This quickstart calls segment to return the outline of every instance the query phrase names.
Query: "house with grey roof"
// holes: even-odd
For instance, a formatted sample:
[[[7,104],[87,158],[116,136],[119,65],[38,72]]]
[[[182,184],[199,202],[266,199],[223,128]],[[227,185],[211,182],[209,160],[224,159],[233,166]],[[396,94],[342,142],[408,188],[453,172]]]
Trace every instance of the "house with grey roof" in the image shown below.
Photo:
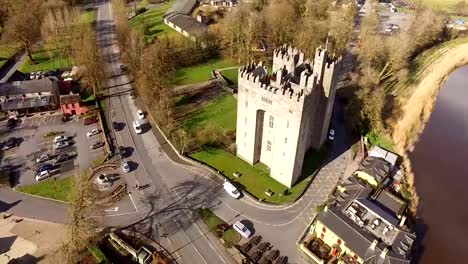
[[[385,180],[389,176],[391,167],[390,163],[384,159],[379,157],[368,156],[364,160],[360,165],[358,169],[354,174],[356,177],[360,178],[366,182],[370,185],[375,188]]]
[[[412,250],[416,235],[405,224],[406,217],[393,212],[395,208],[387,208],[377,201],[371,193],[375,192],[362,179],[351,177],[336,188],[331,196],[332,200],[331,204],[327,205],[323,211],[319,213],[311,225],[309,232],[299,247],[303,253],[318,263],[381,263],[396,264],[410,263]]]
[[[47,78],[23,81],[18,81],[0,84],[0,104],[1,110],[10,113],[10,115],[16,115],[24,113],[28,113],[55,110],[59,107],[59,91],[57,81]]]
[[[164,15],[164,23],[179,32],[193,41],[197,41],[201,36],[207,32],[208,26],[205,24],[192,17],[191,14],[194,9],[198,4],[197,0],[176,0],[170,8],[169,8]]]

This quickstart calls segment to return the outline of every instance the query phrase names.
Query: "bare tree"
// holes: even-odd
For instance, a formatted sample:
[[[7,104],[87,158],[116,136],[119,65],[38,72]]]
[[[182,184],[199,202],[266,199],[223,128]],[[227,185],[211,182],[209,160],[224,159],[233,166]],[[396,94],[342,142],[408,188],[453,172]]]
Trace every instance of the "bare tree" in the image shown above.
[[[35,64],[35,61],[31,54],[31,46],[39,40],[40,36],[40,30],[43,14],[43,2],[40,0],[18,0],[13,2],[9,18],[5,24],[5,30],[3,37],[8,41],[19,43],[26,51],[30,60]]]
[[[3,29],[5,27],[5,23],[9,17],[10,15],[12,4],[12,0],[0,0],[0,25]]]
[[[291,43],[293,40],[297,30],[300,21],[299,16],[296,12],[293,5],[287,0],[272,0],[267,7],[263,10],[264,14],[268,27],[268,36],[271,44],[276,47],[284,44],[285,43]]]

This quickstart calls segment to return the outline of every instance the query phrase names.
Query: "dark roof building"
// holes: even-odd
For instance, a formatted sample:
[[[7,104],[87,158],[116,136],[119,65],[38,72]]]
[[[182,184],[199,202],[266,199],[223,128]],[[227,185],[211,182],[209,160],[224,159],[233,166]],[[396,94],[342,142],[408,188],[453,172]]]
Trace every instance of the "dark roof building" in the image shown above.
[[[372,186],[377,187],[381,183],[389,176],[390,168],[390,163],[387,161],[381,158],[368,156],[360,165],[358,169],[355,174],[358,177],[362,179]]]
[[[191,16],[191,13],[197,4],[197,0],[176,0],[172,5],[167,11],[164,15],[164,21],[166,24],[194,41],[199,37],[207,32],[208,28],[206,24],[200,22],[196,19]]]
[[[37,111],[43,111],[55,109],[59,106],[59,94],[57,81],[46,78],[45,79],[22,81],[0,84],[0,106],[2,111],[8,111],[25,112],[27,113]]]

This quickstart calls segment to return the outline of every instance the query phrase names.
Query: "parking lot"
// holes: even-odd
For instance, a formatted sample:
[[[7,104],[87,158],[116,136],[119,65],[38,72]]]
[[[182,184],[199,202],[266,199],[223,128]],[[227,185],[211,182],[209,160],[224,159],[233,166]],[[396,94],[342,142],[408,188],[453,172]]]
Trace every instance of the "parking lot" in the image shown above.
[[[44,154],[49,154],[50,160],[44,162],[52,165],[51,174],[55,177],[62,177],[67,175],[76,174],[80,169],[83,170],[89,168],[94,160],[104,157],[104,151],[102,147],[93,150],[89,147],[97,141],[102,141],[101,137],[103,133],[88,138],[86,133],[94,128],[98,128],[98,123],[85,126],[82,119],[73,119],[67,122],[62,122],[62,116],[60,113],[52,114],[36,115],[22,119],[21,123],[13,129],[6,128],[6,121],[0,124],[0,141],[4,142],[12,137],[16,138],[16,147],[5,151],[1,166],[10,166],[14,172],[17,185],[28,185],[36,183],[35,177],[38,166],[35,159]],[[46,137],[46,133],[53,132],[64,132],[60,134],[67,137],[70,145],[60,149],[56,149],[53,142],[56,135]],[[68,157],[64,160],[55,160],[59,155],[64,153],[69,155],[62,155],[59,157]]]
[[[412,13],[404,12],[392,12],[389,4],[381,3],[378,5],[379,23],[379,32],[384,34],[388,34],[395,33],[401,30],[405,31],[408,27],[413,16]],[[393,25],[393,30],[390,29],[389,25]]]

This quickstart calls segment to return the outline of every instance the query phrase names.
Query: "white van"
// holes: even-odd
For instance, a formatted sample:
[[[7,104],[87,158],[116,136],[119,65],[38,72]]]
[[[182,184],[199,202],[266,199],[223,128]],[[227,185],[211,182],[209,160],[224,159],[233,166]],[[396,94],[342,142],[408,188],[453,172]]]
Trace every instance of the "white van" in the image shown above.
[[[240,193],[238,189],[231,183],[227,180],[224,181],[223,187],[228,194],[232,197],[236,199],[240,197],[241,194]]]
[[[142,132],[141,124],[140,124],[138,120],[134,120],[133,122],[133,126],[135,131],[137,134],[141,134]]]

